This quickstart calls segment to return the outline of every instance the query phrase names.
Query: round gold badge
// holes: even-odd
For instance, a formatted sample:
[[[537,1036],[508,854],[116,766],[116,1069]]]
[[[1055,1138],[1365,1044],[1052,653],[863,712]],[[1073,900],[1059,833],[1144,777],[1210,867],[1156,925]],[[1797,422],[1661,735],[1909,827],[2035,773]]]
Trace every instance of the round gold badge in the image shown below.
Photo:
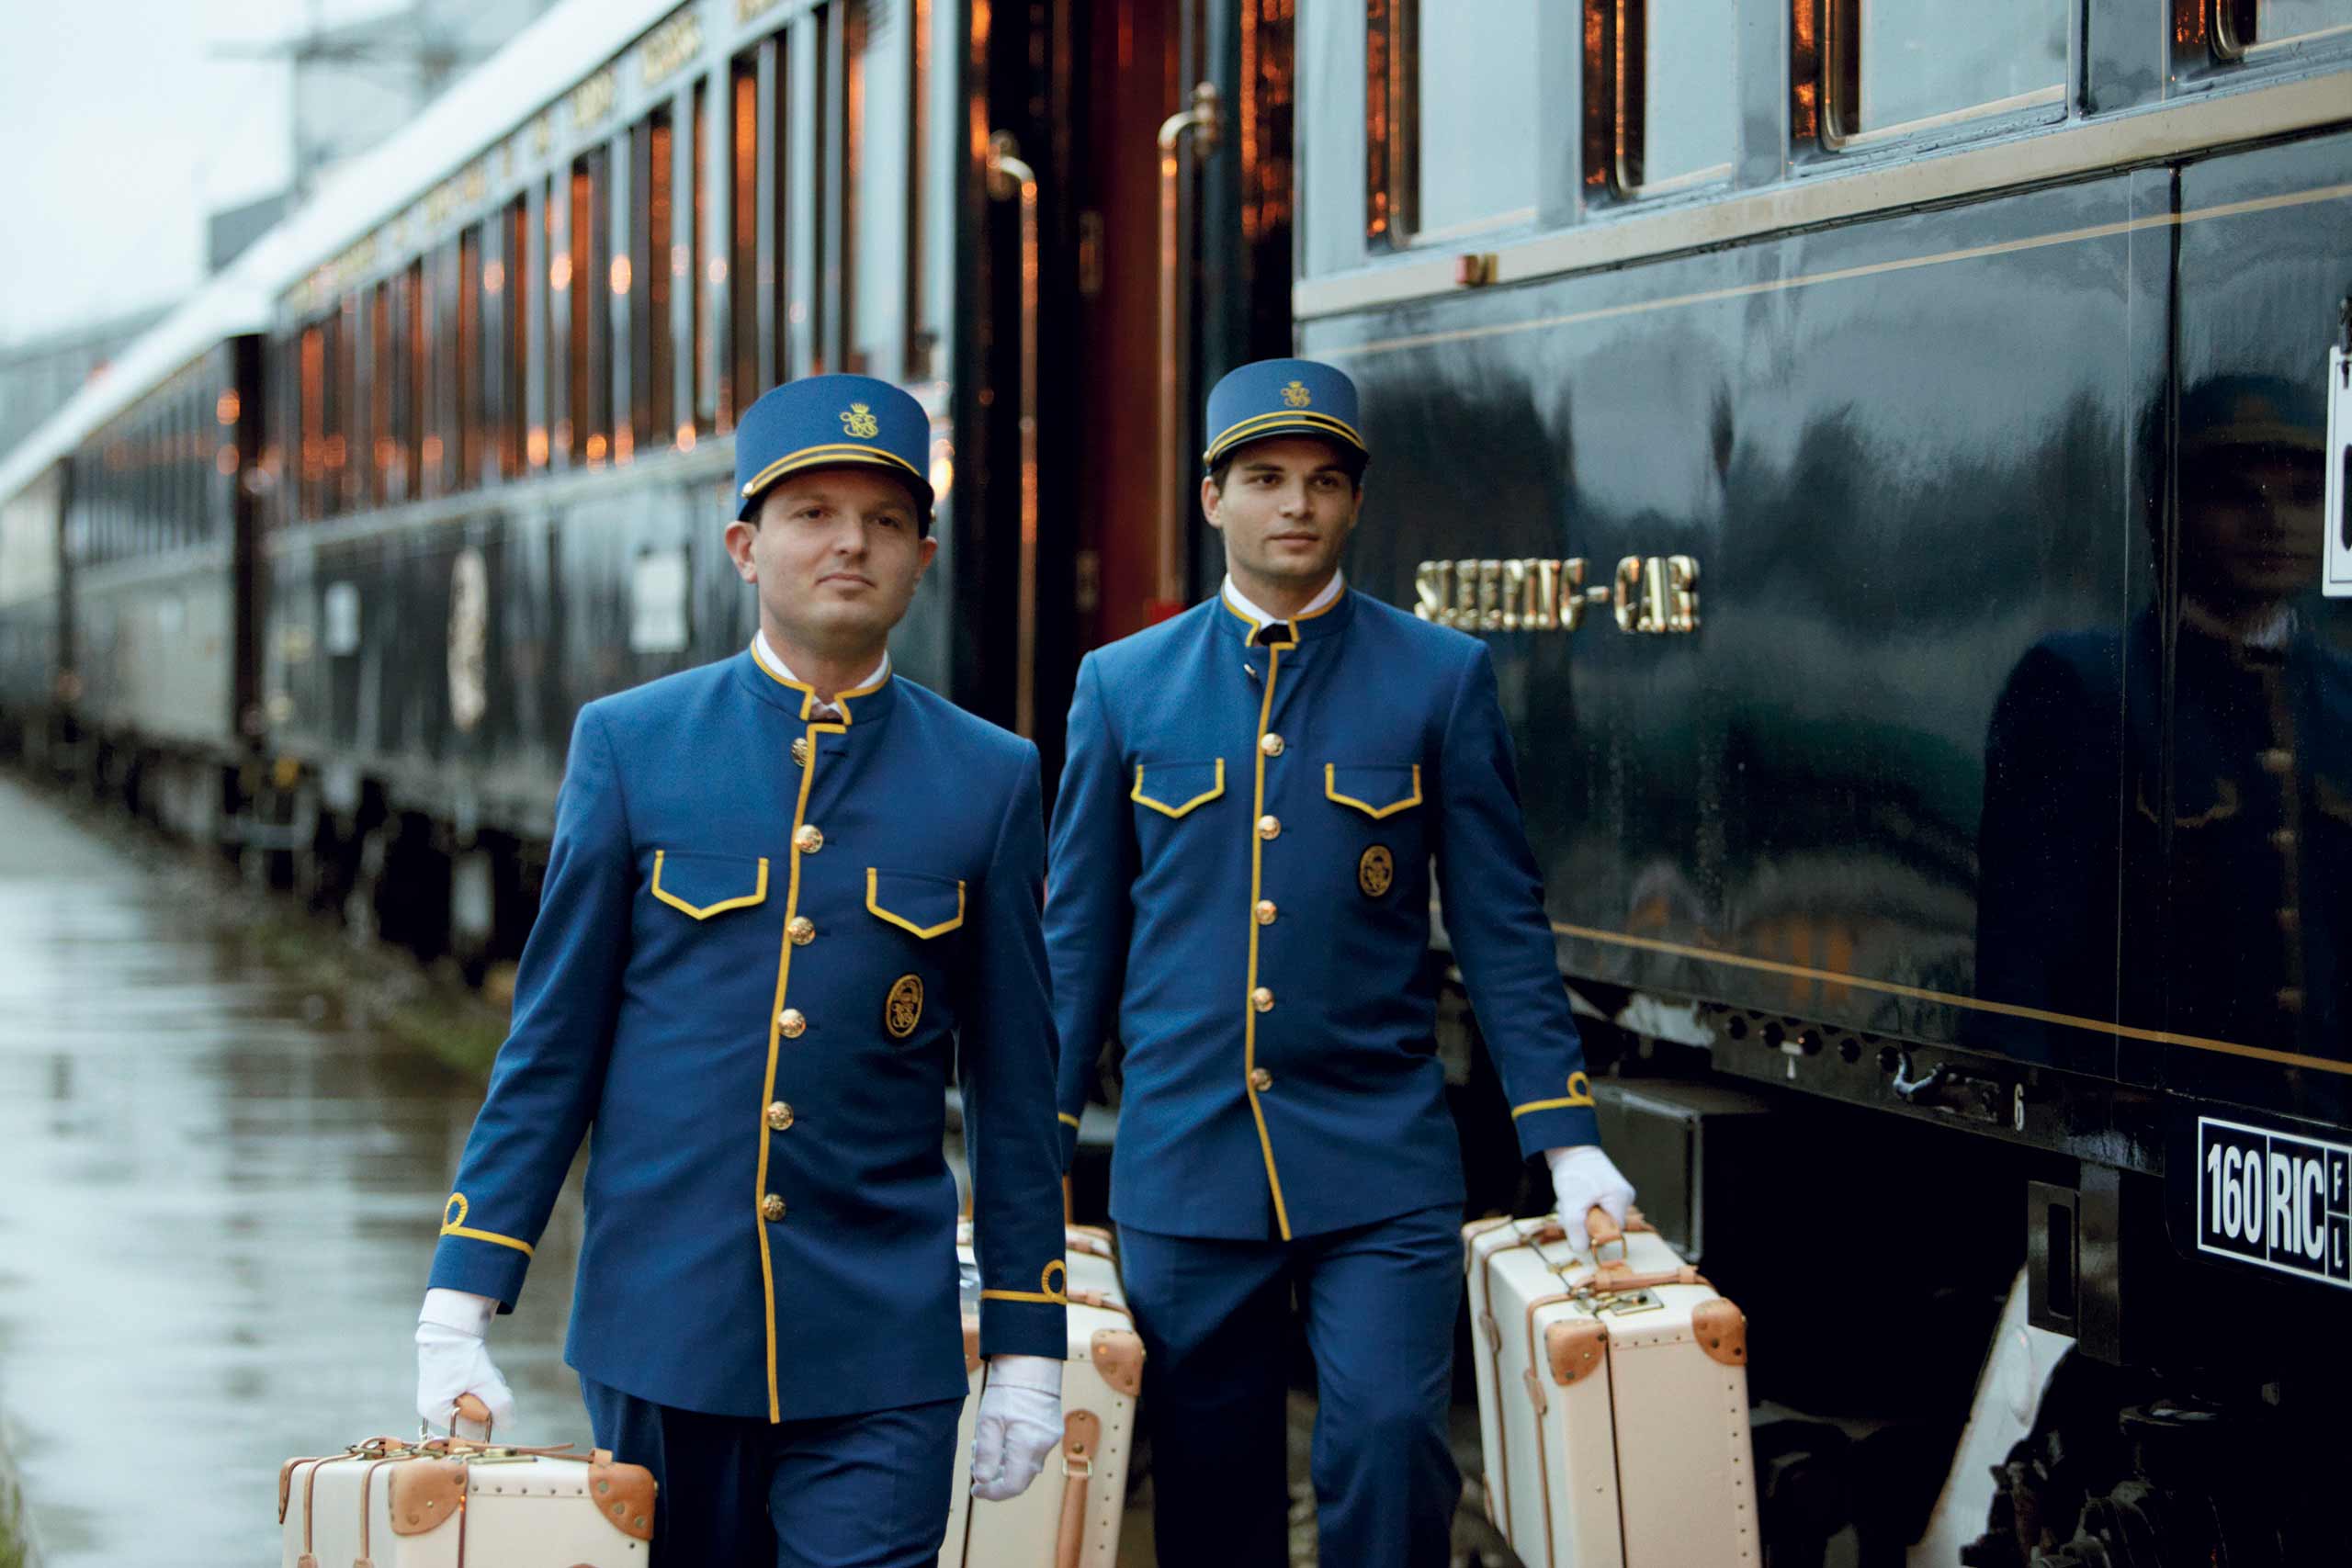
[[[1385,895],[1393,885],[1394,875],[1393,857],[1386,847],[1375,844],[1365,851],[1359,861],[1359,885],[1365,897],[1377,898]]]
[[[923,987],[919,976],[907,974],[895,982],[888,996],[886,1006],[886,1027],[892,1037],[903,1040],[911,1035],[921,1021],[923,1002]]]

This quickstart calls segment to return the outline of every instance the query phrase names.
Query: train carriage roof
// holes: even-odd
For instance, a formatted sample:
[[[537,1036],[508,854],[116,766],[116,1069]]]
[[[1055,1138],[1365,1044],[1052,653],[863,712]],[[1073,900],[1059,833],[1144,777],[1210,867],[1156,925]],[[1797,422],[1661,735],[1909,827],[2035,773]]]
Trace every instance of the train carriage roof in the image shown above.
[[[311,200],[270,230],[226,271],[208,281],[127,348],[0,459],[0,502],[10,501],[106,424],[224,339],[266,330],[278,299],[294,286],[518,128],[666,17],[684,8],[678,0],[567,0],[546,12],[378,148],[354,159]]]

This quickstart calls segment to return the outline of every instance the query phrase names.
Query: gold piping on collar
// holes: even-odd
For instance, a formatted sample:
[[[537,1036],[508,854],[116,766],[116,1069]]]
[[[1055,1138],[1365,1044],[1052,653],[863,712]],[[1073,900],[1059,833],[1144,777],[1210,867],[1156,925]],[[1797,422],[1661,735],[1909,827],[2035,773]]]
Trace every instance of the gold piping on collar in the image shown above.
[[[761,654],[756,642],[750,647],[755,666],[775,682],[802,694],[802,701],[799,716],[803,722],[810,722],[813,708],[820,703],[811,685],[784,675],[770,665]],[[895,674],[894,667],[888,662],[887,649],[882,676],[865,685],[838,693],[830,704],[841,713],[841,725],[845,728],[854,720],[849,705],[852,700],[871,694],[888,683]]]
[[[1271,647],[1295,647],[1298,623],[1317,618],[1330,612],[1345,600],[1350,591],[1343,587],[1329,602],[1317,608],[1291,617],[1279,618],[1279,623],[1288,627],[1289,640],[1283,643],[1264,645]],[[1234,605],[1220,586],[1216,600],[1223,609],[1249,628],[1244,638],[1245,647],[1253,646],[1257,633],[1266,626],[1278,624],[1274,621],[1259,622]]]

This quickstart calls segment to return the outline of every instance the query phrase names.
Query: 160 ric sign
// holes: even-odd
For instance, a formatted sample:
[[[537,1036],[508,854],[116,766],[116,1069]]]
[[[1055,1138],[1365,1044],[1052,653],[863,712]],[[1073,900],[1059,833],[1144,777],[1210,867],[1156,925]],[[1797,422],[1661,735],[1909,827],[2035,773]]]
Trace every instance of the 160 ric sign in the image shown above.
[[[2198,1118],[2198,1246],[2199,1250],[2352,1288],[2352,1149],[2314,1139],[2301,1138],[2211,1117]]]

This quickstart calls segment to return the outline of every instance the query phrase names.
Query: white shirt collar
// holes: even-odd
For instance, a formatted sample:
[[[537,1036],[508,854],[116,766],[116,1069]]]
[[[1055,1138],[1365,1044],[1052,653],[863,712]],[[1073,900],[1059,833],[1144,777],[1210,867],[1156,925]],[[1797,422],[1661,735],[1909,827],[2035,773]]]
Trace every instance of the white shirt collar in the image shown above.
[[[1228,572],[1223,582],[1222,592],[1226,602],[1235,610],[1261,626],[1286,618],[1275,616],[1261,608],[1243,594]],[[1332,580],[1317,594],[1291,619],[1304,618],[1329,607],[1345,590],[1344,570],[1335,570]]]
[[[752,645],[753,655],[772,671],[790,682],[805,685],[766,639],[763,629],[756,629]],[[871,672],[852,690],[866,690],[879,685],[890,674],[891,663],[887,647],[880,661]],[[818,699],[812,711],[817,716],[841,716],[842,711],[836,703]]]

